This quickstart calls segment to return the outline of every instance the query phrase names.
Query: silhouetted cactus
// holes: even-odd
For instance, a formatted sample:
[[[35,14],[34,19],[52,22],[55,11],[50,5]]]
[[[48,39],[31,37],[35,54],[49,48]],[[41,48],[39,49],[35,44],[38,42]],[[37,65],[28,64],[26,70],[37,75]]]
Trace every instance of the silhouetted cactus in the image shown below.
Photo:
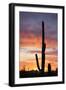
[[[44,34],[44,22],[42,22],[42,60],[41,67],[42,71],[41,69],[42,73],[44,73],[45,67],[45,52],[46,44],[44,42],[44,37],[45,39]]]
[[[56,74],[58,74],[58,68],[56,68]]]
[[[36,58],[36,61],[39,72],[40,70],[40,68],[38,58],[37,54],[35,54]]]
[[[52,73],[51,72],[51,66],[52,65],[48,64],[48,74]]]
[[[38,58],[37,54],[35,55],[36,57],[36,61],[38,70],[42,72],[40,73],[44,73],[45,67],[45,52],[46,44],[44,42],[44,22],[42,20],[42,57],[41,66],[41,70],[40,68]]]

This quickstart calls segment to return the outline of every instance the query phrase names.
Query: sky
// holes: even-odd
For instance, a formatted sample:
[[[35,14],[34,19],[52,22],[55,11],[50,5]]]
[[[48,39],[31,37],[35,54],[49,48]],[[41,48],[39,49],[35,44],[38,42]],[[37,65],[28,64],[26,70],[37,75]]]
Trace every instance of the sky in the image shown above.
[[[51,68],[52,70],[56,70],[56,69],[58,65],[57,55],[58,51],[56,50],[58,50],[57,39],[57,21],[58,23],[57,19],[58,21],[57,17],[58,18],[56,13],[44,13],[28,12],[21,12],[19,13],[19,17],[20,33],[20,55],[19,70],[23,70],[24,69],[28,71],[29,70],[38,70],[37,68],[35,54],[37,53],[39,61],[40,66],[41,68],[41,59],[42,43],[42,21],[44,21],[45,27],[44,26],[45,30],[45,37],[44,41],[46,45],[45,56],[45,71],[49,70],[47,68],[49,63],[51,64]]]

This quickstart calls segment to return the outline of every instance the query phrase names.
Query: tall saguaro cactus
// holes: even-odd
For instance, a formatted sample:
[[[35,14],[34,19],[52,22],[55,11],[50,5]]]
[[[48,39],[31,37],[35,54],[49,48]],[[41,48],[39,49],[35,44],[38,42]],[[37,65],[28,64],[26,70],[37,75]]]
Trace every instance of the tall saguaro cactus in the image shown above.
[[[42,20],[42,57],[41,66],[41,70],[40,68],[38,58],[37,54],[35,55],[36,57],[36,61],[38,70],[42,73],[44,73],[45,67],[45,52],[46,44],[44,42],[44,37],[45,39],[44,32],[44,22]]]

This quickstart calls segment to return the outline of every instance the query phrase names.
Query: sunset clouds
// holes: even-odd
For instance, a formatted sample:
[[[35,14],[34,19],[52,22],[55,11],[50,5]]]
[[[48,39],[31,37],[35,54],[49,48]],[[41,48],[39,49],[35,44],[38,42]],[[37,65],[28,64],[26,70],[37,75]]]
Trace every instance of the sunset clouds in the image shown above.
[[[58,52],[57,49],[57,45],[58,47],[57,42],[57,14],[47,13],[36,13],[24,12],[20,12],[20,42],[19,40],[20,46],[20,67],[19,65],[20,70],[23,70],[25,67],[25,70],[37,70],[35,54],[37,53],[39,58],[39,63],[41,66],[41,60],[42,56],[41,58],[42,46],[42,24],[41,26],[43,20],[45,23],[45,40],[44,42],[46,43],[46,47],[45,56],[46,57],[45,60],[45,71],[47,71],[48,62],[49,63],[50,63],[52,67],[51,66],[52,70],[56,70],[58,64],[57,57]]]

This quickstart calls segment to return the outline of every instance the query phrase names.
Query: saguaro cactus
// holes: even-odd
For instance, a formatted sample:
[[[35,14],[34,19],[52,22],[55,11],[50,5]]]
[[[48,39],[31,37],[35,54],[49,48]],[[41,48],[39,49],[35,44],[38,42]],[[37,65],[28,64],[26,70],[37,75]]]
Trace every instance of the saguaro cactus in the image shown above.
[[[43,72],[44,74],[45,64],[45,52],[46,44],[44,42],[44,37],[45,39],[44,34],[44,22],[42,20],[42,57],[41,66],[41,70],[40,68],[38,58],[37,54],[35,55],[36,57],[36,61],[39,72],[40,70],[42,74]]]
[[[41,67],[42,70],[41,70],[43,74],[45,67],[45,52],[46,44],[44,42],[45,37],[44,34],[45,36],[44,31],[44,22],[42,22],[42,61],[41,65],[42,69]]]

